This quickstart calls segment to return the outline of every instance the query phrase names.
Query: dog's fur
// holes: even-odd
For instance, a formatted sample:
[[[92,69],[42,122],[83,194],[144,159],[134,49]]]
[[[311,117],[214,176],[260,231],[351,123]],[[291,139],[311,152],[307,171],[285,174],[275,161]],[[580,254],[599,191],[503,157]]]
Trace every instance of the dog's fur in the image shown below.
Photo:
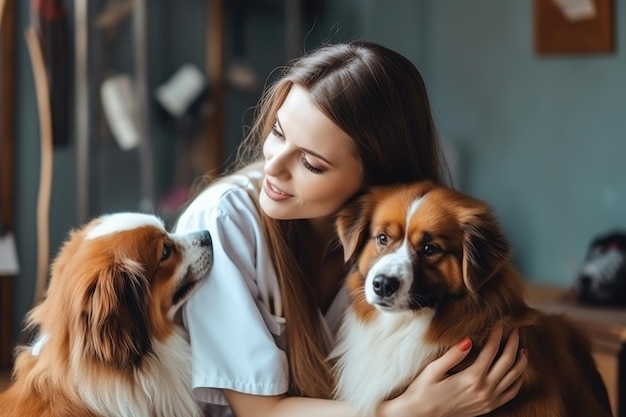
[[[611,416],[607,393],[590,352],[590,342],[565,317],[545,314],[528,306],[523,297],[523,280],[510,261],[510,247],[491,210],[485,203],[429,181],[402,186],[377,188],[351,204],[338,214],[337,227],[347,260],[352,266],[346,282],[350,303],[336,348],[332,353],[338,375],[337,398],[353,403],[358,416],[370,416],[381,401],[399,396],[426,365],[469,335],[474,346],[466,361],[451,371],[456,372],[471,364],[494,326],[502,323],[505,335],[519,327],[520,345],[530,352],[521,390],[516,398],[488,415],[518,417],[566,417]]]
[[[38,330],[38,337],[34,345],[18,347],[12,385],[0,395],[0,417],[88,417],[117,416],[149,417],[200,416],[201,412],[192,394],[188,343],[181,329],[174,324],[173,315],[212,266],[213,256],[211,237],[207,231],[185,234],[168,234],[161,220],[154,216],[136,213],[117,213],[92,220],[82,228],[72,231],[55,260],[51,270],[51,278],[45,299],[29,313],[27,325]]]

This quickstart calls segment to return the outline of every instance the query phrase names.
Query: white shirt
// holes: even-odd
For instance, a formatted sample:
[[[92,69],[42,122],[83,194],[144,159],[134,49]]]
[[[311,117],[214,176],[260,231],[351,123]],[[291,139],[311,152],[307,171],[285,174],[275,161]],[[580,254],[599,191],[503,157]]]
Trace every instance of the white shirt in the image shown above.
[[[176,232],[206,229],[211,233],[214,252],[214,262],[210,272],[183,308],[183,322],[189,333],[192,355],[192,384],[196,398],[202,402],[221,405],[227,404],[220,389],[228,389],[256,395],[278,395],[287,392],[289,384],[289,373],[283,338],[285,319],[271,314],[270,303],[272,299],[280,300],[277,277],[261,227],[259,213],[250,194],[256,194],[249,180],[244,175],[219,182],[204,190],[190,205],[181,216],[176,227]],[[334,340],[346,303],[345,293],[339,292],[325,316],[329,340]]]

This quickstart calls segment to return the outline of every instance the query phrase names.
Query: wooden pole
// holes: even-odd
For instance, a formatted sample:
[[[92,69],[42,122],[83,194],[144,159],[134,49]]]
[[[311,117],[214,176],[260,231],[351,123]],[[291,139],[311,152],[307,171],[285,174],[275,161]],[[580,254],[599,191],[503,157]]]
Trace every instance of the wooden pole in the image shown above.
[[[221,173],[223,161],[224,124],[225,114],[225,95],[224,60],[224,0],[210,0],[207,9],[208,13],[207,22],[206,42],[208,50],[207,57],[207,67],[211,96],[211,100],[213,104],[207,128],[207,148],[208,152],[205,173],[211,177],[217,176]]]
[[[33,302],[34,307],[43,300],[47,286],[48,278],[49,254],[49,210],[52,186],[53,162],[52,114],[50,96],[50,88],[47,77],[45,64],[40,42],[34,27],[30,26],[25,31],[26,40],[33,70],[39,115],[41,143],[41,155],[39,189],[37,210],[38,254],[36,285]]]

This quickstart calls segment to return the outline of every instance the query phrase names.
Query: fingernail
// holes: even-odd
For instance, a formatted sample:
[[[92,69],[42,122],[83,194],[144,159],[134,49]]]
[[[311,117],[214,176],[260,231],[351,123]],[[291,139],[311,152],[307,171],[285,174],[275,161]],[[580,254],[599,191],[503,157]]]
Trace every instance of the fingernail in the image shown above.
[[[469,338],[464,338],[458,345],[459,349],[464,352],[468,351],[472,346],[472,340]]]

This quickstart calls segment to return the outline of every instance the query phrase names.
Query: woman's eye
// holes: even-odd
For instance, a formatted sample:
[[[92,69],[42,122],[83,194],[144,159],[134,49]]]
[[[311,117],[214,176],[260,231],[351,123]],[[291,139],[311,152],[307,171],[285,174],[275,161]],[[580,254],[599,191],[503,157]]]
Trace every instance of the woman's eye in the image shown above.
[[[377,243],[378,244],[382,246],[387,246],[389,242],[389,238],[387,234],[382,233],[378,235],[377,235],[375,239]]]
[[[324,171],[323,170],[313,166],[313,165],[310,164],[306,158],[306,155],[303,153],[301,157],[301,160],[304,167],[308,170],[315,174],[320,174]]]
[[[271,131],[272,135],[273,135],[279,138],[283,138],[284,137],[277,124],[274,124],[272,127]]]
[[[427,256],[432,256],[437,254],[441,252],[441,249],[435,245],[427,243],[422,246],[422,253]]]
[[[161,255],[161,262],[162,262],[166,260],[170,257],[172,250],[172,248],[170,244],[164,244]]]

